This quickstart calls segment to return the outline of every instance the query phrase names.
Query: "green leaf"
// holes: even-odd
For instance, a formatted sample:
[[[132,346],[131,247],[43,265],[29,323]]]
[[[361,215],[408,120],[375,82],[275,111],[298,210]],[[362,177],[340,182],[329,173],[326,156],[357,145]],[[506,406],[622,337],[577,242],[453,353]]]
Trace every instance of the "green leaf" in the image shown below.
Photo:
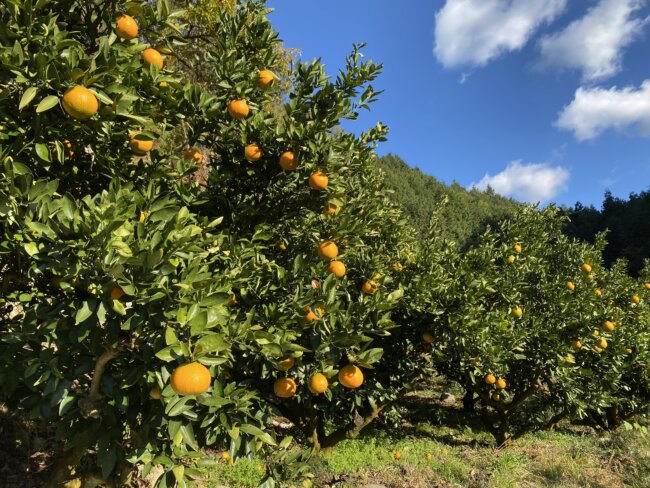
[[[83,322],[93,315],[94,306],[92,306],[88,301],[84,301],[81,308],[77,310],[75,317],[75,326]]]
[[[39,158],[49,162],[51,161],[49,147],[45,144],[41,143],[37,143],[36,145],[35,143],[35,151]]]
[[[24,248],[27,253],[30,257],[32,257],[38,254],[39,250],[37,244],[33,242],[29,242],[29,243],[24,244]]]
[[[50,95],[41,100],[36,109],[36,112],[39,113],[44,112],[52,108],[58,104],[59,100],[58,96]]]
[[[26,90],[21,98],[19,105],[19,111],[21,110],[27,106],[32,102],[38,91],[38,87],[31,87]]]
[[[99,452],[98,456],[101,467],[103,479],[107,479],[115,467],[117,460],[117,452],[116,448],[112,448],[104,453]]]

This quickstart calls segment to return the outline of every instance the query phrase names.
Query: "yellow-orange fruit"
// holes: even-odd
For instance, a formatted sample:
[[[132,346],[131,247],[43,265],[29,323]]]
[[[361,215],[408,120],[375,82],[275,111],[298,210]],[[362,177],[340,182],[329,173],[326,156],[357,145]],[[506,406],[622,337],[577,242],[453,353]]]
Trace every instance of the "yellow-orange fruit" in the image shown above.
[[[278,368],[282,371],[287,371],[293,367],[295,363],[295,359],[292,357],[288,357],[284,359],[283,359],[278,362]]]
[[[573,350],[580,350],[582,347],[582,342],[579,340],[574,340],[573,342],[572,340],[571,346]]]
[[[322,214],[325,215],[334,215],[338,209],[339,208],[338,205],[331,203],[329,203],[327,208],[323,209]]]
[[[521,318],[523,314],[523,310],[519,307],[515,307],[511,309],[510,313],[513,317],[517,318]]]
[[[317,321],[322,319],[325,314],[325,312],[322,308],[318,307],[319,308],[314,308],[307,306],[303,309],[308,313],[305,315],[305,319],[309,321]]]
[[[203,156],[201,152],[195,148],[191,148],[187,150],[186,150],[184,154],[184,159],[193,159],[197,165],[203,162]]]
[[[596,289],[595,292],[594,292],[597,297],[602,297],[602,291],[600,289]]]
[[[362,292],[366,294],[374,294],[378,289],[378,285],[374,280],[370,280],[363,283],[362,288]]]
[[[129,146],[134,153],[138,155],[144,155],[148,152],[152,150],[154,144],[154,140],[145,139],[141,139],[138,134],[133,134],[130,139]]]
[[[513,245],[513,249],[514,249],[516,253],[521,253],[522,251],[522,246],[518,243],[514,243]]]
[[[592,269],[592,267],[591,265],[587,263],[583,263],[580,268],[581,268],[582,271],[586,273],[591,273]]]
[[[315,394],[320,394],[325,392],[328,388],[328,380],[326,376],[321,373],[314,373],[309,380],[308,387],[311,392]]]
[[[145,67],[148,68],[152,65],[155,65],[161,71],[164,65],[164,61],[162,55],[156,49],[150,48],[146,48],[141,54],[141,58],[143,62]]]
[[[196,362],[190,362],[177,367],[173,372],[171,376],[170,383],[173,390],[180,395],[196,395],[205,393],[209,389],[212,379],[209,371],[203,364]]]
[[[499,378],[496,382],[495,384],[496,388],[501,389],[505,389],[507,385],[506,380],[501,378]]]
[[[126,15],[123,15],[116,21],[115,32],[118,37],[122,39],[131,40],[137,37],[138,33],[138,25],[133,17]]]
[[[294,153],[290,151],[286,151],[280,156],[279,161],[280,166],[283,170],[288,171],[296,170],[299,164],[298,159]]]
[[[650,290],[650,283],[644,283],[644,285],[645,289]]]
[[[263,89],[273,87],[276,83],[277,79],[275,75],[272,71],[265,69],[258,71],[258,86]]]
[[[239,100],[232,100],[229,104],[227,109],[230,116],[236,119],[242,119],[248,116],[250,111],[247,102],[243,100],[237,99]]]
[[[319,256],[324,259],[333,259],[338,256],[339,252],[337,245],[332,241],[325,241],[318,245],[317,251]]]
[[[329,180],[327,175],[319,171],[312,174],[309,179],[308,184],[311,189],[318,190],[324,190],[327,188]]]
[[[394,459],[396,460],[400,460],[401,458],[401,453],[399,451],[395,451],[393,454]]]
[[[352,364],[350,364],[340,369],[338,376],[339,382],[344,386],[348,388],[357,388],[361,386],[363,382],[364,378],[363,373],[360,368]]]
[[[608,344],[606,340],[603,338],[602,338],[597,342],[597,346],[602,349],[603,349],[607,348]]]
[[[250,162],[255,162],[259,161],[262,157],[263,153],[260,147],[256,144],[253,143],[246,146],[244,151],[245,159]]]
[[[402,272],[404,269],[404,265],[398,262],[399,263],[394,263],[391,265],[391,269],[396,272]]]
[[[339,278],[341,278],[345,276],[346,272],[346,268],[343,262],[339,261],[331,261],[328,267],[328,273],[333,274]]]
[[[633,295],[631,298],[632,303],[637,304],[641,303],[640,302],[640,297],[637,295]]]
[[[435,342],[435,339],[433,335],[429,332],[424,332],[422,335],[423,341],[430,344]]]
[[[95,95],[90,90],[83,86],[77,85],[67,90],[62,99],[62,104],[65,111],[72,117],[79,120],[84,120],[89,118],[96,114],[99,108],[99,103]]]
[[[489,385],[493,385],[497,381],[496,377],[492,374],[486,374],[484,378],[485,382]]]
[[[111,291],[111,299],[116,300],[118,300],[123,297],[125,293],[124,292],[121,288],[116,286]]]
[[[161,398],[161,391],[159,386],[158,385],[154,385],[156,386],[152,387],[149,393],[150,398],[158,400]]]
[[[281,398],[289,398],[295,395],[297,391],[297,386],[295,382],[292,378],[281,378],[276,380],[274,384],[274,391],[276,395]]]
[[[566,286],[567,290],[572,291],[576,290],[575,289],[575,284],[573,282],[569,281],[566,284]]]
[[[615,328],[614,324],[610,321],[605,321],[603,324],[603,328],[608,331],[612,332]]]
[[[509,264],[513,264],[515,262],[516,258],[514,255],[509,255],[506,259]]]

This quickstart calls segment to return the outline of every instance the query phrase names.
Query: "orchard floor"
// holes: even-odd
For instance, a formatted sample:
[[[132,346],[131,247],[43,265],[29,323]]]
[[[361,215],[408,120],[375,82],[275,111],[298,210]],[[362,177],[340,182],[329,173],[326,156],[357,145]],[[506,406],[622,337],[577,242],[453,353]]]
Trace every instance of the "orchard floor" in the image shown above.
[[[636,488],[650,488],[650,434],[622,429],[615,433],[597,433],[586,427],[563,425],[559,430],[527,434],[506,449],[494,449],[491,435],[482,431],[477,424],[471,426],[455,404],[443,406],[437,399],[412,397],[405,407],[408,420],[396,428],[380,426],[364,431],[358,439],[343,441],[318,459],[314,486],[345,488],[498,488],[539,487],[576,488],[580,487],[603,488],[631,487]],[[203,476],[196,481],[199,488],[241,488],[257,486],[261,478],[259,459],[239,459],[233,466],[222,462],[203,468]]]

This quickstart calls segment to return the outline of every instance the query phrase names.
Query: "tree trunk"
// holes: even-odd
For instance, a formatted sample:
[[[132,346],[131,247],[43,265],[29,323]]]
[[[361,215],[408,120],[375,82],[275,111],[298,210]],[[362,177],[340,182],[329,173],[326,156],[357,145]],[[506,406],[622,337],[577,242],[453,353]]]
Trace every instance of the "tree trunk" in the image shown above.
[[[467,389],[465,394],[462,400],[463,406],[463,411],[467,413],[475,413],[475,404],[477,400],[474,396],[474,390]]]

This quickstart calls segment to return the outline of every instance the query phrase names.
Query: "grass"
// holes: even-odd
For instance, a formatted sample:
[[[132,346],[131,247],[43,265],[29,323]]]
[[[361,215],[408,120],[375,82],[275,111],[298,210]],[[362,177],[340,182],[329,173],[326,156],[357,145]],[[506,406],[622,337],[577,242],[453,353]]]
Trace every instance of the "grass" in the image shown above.
[[[451,487],[476,488],[514,488],[518,487],[597,488],[650,488],[650,437],[639,432],[622,430],[613,434],[597,435],[587,429],[568,425],[557,431],[541,432],[528,434],[506,449],[493,449],[489,437],[474,432],[468,427],[455,430],[445,425],[431,425],[425,421],[398,430],[386,428],[365,430],[358,439],[344,441],[318,459],[314,487],[356,488],[371,484],[380,484],[389,488],[406,487],[410,488]],[[199,487],[227,486],[233,488],[256,487],[262,477],[259,469],[262,461],[255,459],[240,459],[234,465],[218,464],[203,470],[204,476],[198,483]],[[395,459],[394,452],[400,452],[400,459]]]

